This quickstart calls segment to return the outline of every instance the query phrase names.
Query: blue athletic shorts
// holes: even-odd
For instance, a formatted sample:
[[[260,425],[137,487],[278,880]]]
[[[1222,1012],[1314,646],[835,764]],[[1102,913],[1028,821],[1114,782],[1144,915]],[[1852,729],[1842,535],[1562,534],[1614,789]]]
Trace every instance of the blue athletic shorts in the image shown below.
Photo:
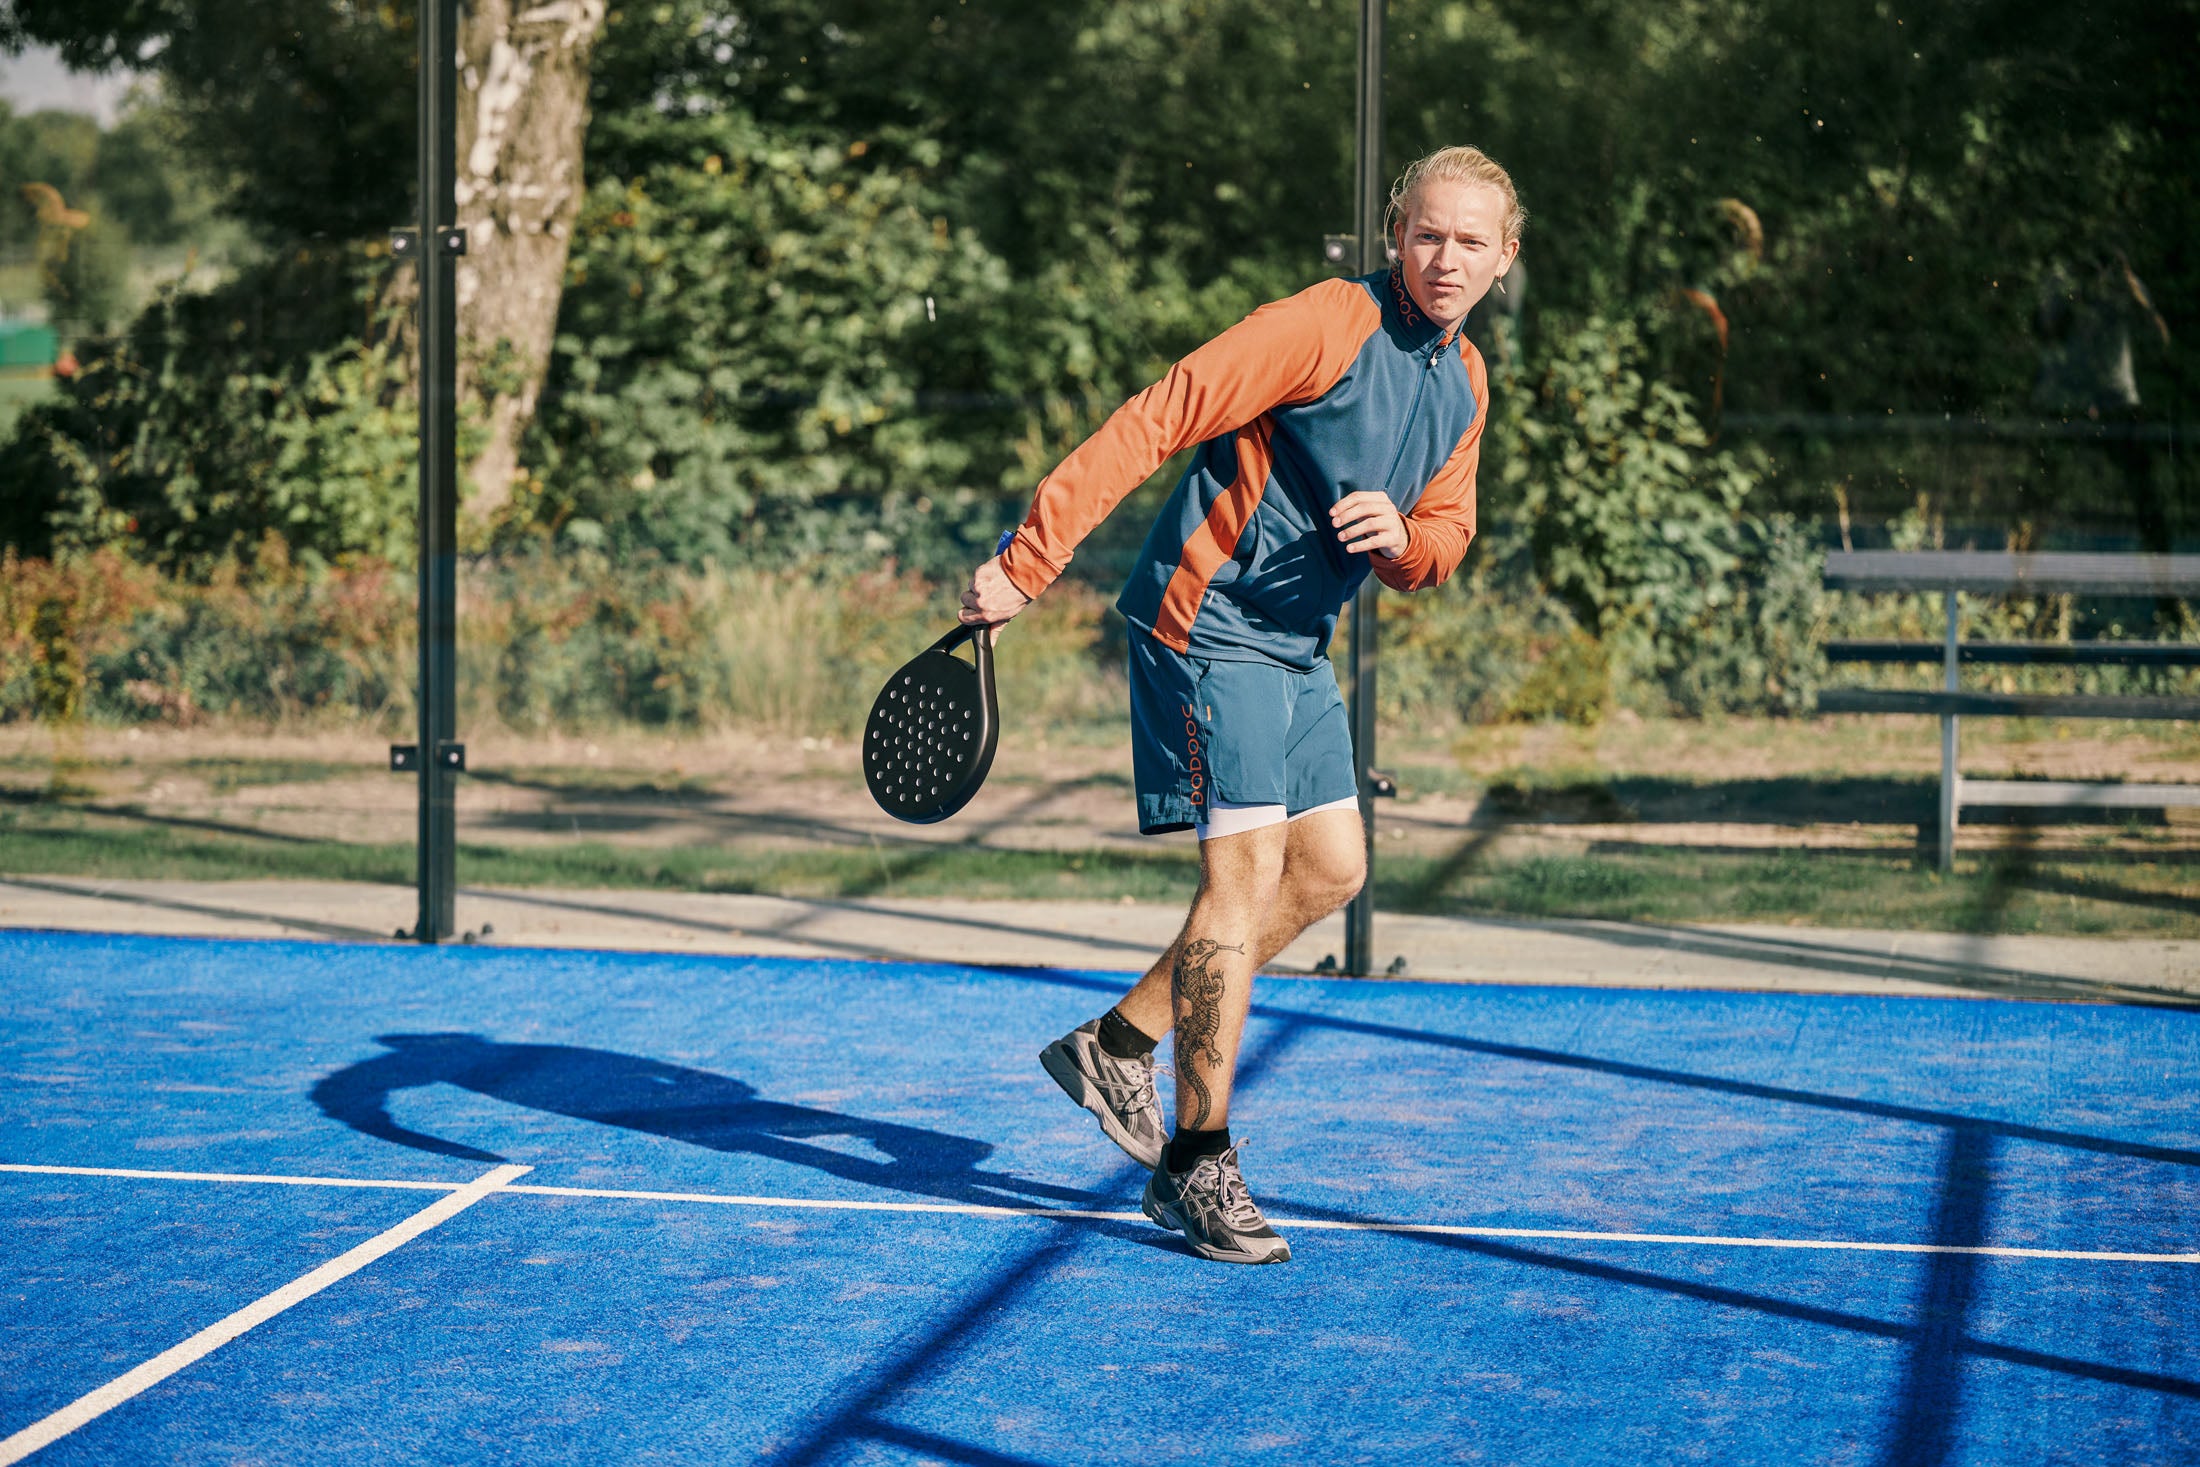
[[[1210,802],[1283,805],[1291,816],[1357,794],[1349,722],[1334,672],[1326,658],[1304,674],[1272,663],[1186,657],[1134,627],[1129,638],[1129,673],[1134,775],[1140,831],[1152,835],[1199,825]]]

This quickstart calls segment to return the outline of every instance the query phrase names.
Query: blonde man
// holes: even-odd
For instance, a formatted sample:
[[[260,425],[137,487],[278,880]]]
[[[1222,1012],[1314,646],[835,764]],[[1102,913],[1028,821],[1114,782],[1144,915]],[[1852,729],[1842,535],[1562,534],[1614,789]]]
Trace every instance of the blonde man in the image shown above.
[[[1135,784],[1141,832],[1198,831],[1202,881],[1179,937],[1116,1007],[1047,1047],[1042,1065],[1122,1149],[1152,1170],[1143,1210],[1205,1258],[1246,1263],[1284,1262],[1291,1254],[1247,1192],[1228,1127],[1232,1081],[1254,973],[1308,926],[1348,902],[1367,877],[1348,721],[1326,650],[1341,609],[1369,573],[1400,592],[1438,586],[1458,567],[1475,529],[1475,478],[1488,402],[1484,362],[1459,330],[1469,311],[1515,262],[1524,217],[1509,175],[1478,149],[1449,147],[1414,163],[1391,193],[1396,264],[1368,278],[1329,280],[1261,309],[1182,360],[1118,411],[1040,484],[1028,516],[1001,554],[978,567],[961,599],[964,622],[1006,623],[1061,575],[1080,540],[1175,451],[1199,448],[1155,523],[1118,606],[1128,620]],[[1175,1028],[1177,1133],[1166,1137],[1154,1085],[1153,1049]]]

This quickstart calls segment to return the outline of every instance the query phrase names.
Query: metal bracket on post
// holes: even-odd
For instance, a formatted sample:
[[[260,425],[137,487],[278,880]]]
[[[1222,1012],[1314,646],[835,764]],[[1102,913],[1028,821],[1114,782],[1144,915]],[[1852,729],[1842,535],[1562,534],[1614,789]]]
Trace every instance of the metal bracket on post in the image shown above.
[[[420,768],[420,750],[418,744],[392,744],[389,750],[389,767],[392,772],[417,772]]]

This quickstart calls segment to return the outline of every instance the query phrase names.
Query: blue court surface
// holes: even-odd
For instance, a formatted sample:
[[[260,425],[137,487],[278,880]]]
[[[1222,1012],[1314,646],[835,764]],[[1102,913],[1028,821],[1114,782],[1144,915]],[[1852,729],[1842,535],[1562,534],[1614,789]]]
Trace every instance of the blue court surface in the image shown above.
[[[1289,1265],[1251,1270],[1201,1262],[1136,1214],[1142,1177],[1037,1068],[1040,1046],[1113,1002],[1121,975],[926,965],[6,934],[0,949],[0,1462],[869,1463],[1815,1462],[1819,1463],[2200,1462],[2200,1013],[2005,1002],[1261,979],[1234,1118],[1250,1182],[1297,1252]]]

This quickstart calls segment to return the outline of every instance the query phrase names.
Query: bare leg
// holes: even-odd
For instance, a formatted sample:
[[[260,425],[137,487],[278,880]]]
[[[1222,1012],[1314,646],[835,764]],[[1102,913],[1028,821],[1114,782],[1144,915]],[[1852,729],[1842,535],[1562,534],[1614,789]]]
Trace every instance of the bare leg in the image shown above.
[[[1202,884],[1181,934],[1117,1007],[1126,1020],[1156,1038],[1177,1027],[1178,1123],[1206,1130],[1224,1124],[1253,973],[1296,939],[1308,926],[1335,911],[1360,889],[1365,872],[1361,827],[1355,811],[1330,811],[1272,827],[1202,842]]]
[[[1339,909],[1359,891],[1365,876],[1364,849],[1359,818],[1352,811],[1330,811],[1289,822],[1283,875],[1274,902],[1263,919],[1252,949],[1255,972],[1272,960],[1310,926]],[[1172,977],[1182,933],[1117,1006],[1123,1017],[1145,1033],[1160,1038],[1173,1027]]]

